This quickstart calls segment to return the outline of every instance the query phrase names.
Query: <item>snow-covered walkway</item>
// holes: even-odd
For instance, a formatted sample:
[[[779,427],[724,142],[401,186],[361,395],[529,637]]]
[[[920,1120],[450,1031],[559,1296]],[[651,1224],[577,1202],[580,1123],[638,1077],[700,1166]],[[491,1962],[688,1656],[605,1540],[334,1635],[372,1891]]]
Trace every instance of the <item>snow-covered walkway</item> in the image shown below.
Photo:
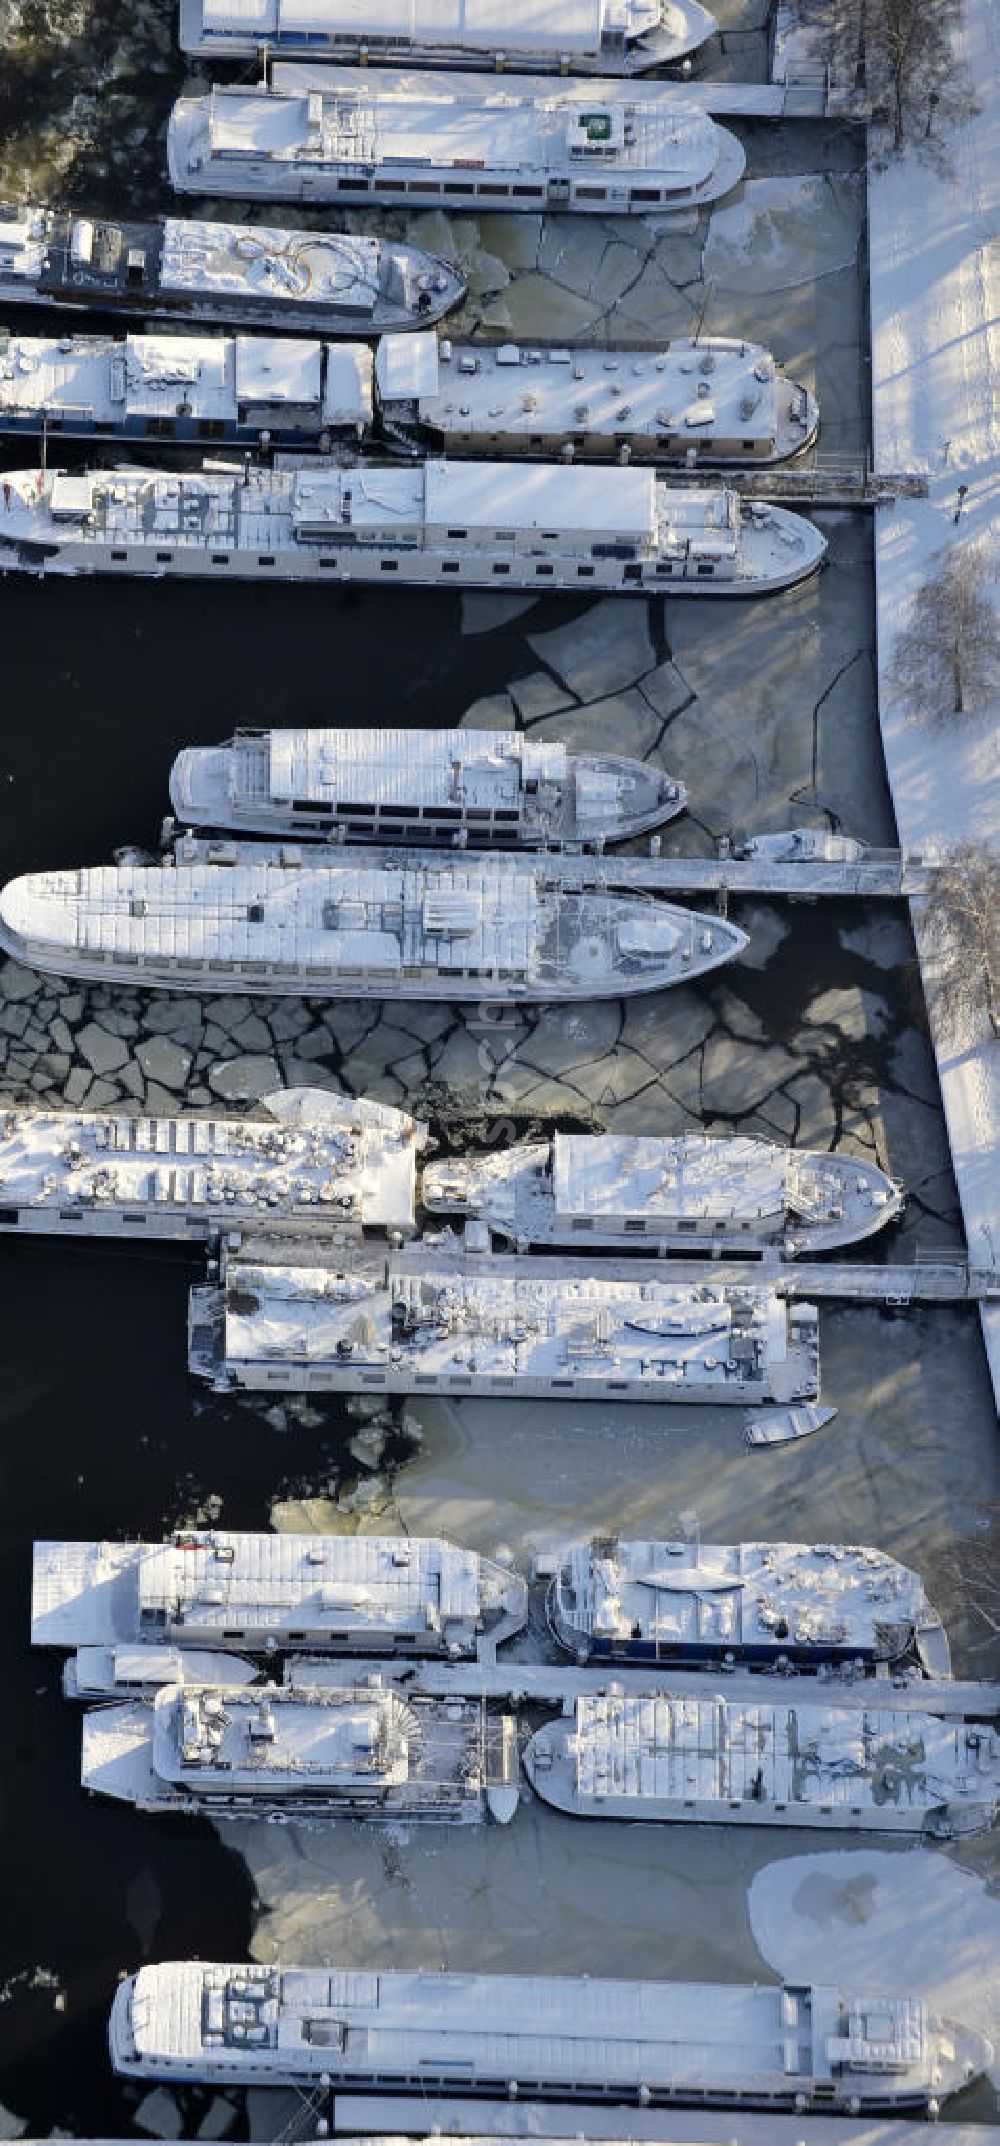
[[[944,178],[912,155],[868,172],[875,469],[883,472],[927,472],[930,497],[877,510],[876,557],[879,699],[884,748],[902,849],[921,851],[973,837],[1000,846],[1000,710],[940,729],[916,720],[891,692],[894,640],[935,560],[956,545],[991,546],[996,567],[1000,511],[1000,92],[995,75],[993,0],[967,0],[959,48],[982,108],[948,135],[951,175]],[[995,1264],[1000,1256],[1000,1044],[984,1033],[961,1048],[935,1037],[946,1118],[971,1256]],[[995,1390],[1000,1402],[1000,1306],[984,1307],[983,1324]]]

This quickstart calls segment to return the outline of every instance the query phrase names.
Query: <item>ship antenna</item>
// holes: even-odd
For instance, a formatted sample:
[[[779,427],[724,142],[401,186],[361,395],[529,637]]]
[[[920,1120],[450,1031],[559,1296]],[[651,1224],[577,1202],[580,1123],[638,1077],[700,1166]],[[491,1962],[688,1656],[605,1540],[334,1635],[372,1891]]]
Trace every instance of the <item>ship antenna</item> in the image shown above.
[[[701,337],[709,302],[713,287],[711,282],[706,282],[702,303],[693,339],[694,343],[697,345]]]

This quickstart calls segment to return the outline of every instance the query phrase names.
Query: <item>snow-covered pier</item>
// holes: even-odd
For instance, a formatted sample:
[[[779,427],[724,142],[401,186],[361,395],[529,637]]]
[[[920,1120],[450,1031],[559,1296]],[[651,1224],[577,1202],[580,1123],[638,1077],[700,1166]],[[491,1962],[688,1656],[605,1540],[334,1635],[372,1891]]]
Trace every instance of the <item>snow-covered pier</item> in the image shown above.
[[[724,839],[715,857],[660,853],[657,847],[644,854],[550,850],[537,853],[547,881],[564,893],[630,891],[657,894],[775,895],[806,899],[818,897],[898,900],[931,891],[934,868],[919,855],[868,846],[815,829],[798,829],[738,846]],[[379,869],[426,867],[426,850],[365,843],[365,863]],[[233,862],[233,838],[219,839],[184,836],[177,862]],[[463,861],[469,866],[496,861],[490,852],[463,847]],[[172,821],[165,828],[171,842],[177,832]],[[265,855],[262,844],[256,843],[254,855]]]
[[[563,1706],[581,1697],[606,1693],[611,1681],[655,1693],[683,1691],[688,1697],[710,1699],[722,1691],[729,1702],[787,1705],[790,1687],[802,1688],[799,1676],[716,1664],[709,1670],[645,1664],[631,1671],[608,1663],[578,1666],[565,1660],[541,1665],[500,1656],[485,1642],[477,1659],[450,1663],[389,1660],[379,1664],[385,1683],[399,1682],[435,1696]],[[864,1709],[872,1706],[873,1691],[881,1684],[895,1709],[957,1721],[994,1721],[1000,1714],[1000,1686],[995,1681],[855,1676],[831,1673],[807,1678],[811,1693],[828,1693],[837,1706]],[[293,1670],[297,1686],[343,1683],[343,1663],[298,1659]]]
[[[527,1258],[493,1251],[487,1233],[475,1224],[466,1231],[461,1248],[463,1271],[475,1274],[478,1259],[492,1280],[524,1277],[543,1285],[556,1279],[583,1287],[597,1275],[609,1285],[657,1283],[683,1290],[710,1284],[712,1289],[741,1291],[766,1287],[785,1300],[833,1300],[882,1305],[891,1310],[903,1310],[913,1305],[1000,1302],[1000,1266],[979,1265],[957,1256],[879,1263],[844,1260],[815,1261],[783,1259],[777,1251],[765,1251],[759,1258],[738,1260],[661,1257],[657,1260],[602,1257],[596,1269],[594,1260],[534,1253]],[[228,1233],[228,1242],[234,1256],[229,1269],[234,1278],[251,1265],[318,1272],[316,1262],[324,1257],[316,1230],[279,1238],[266,1227]],[[417,1242],[407,1245],[406,1266],[413,1275],[437,1273],[442,1261],[441,1245]]]
[[[665,2111],[547,2104],[543,2108],[528,2101],[447,2101],[427,2095],[337,2096],[333,2099],[331,2128],[345,2146],[359,2146],[360,2138],[378,2138],[381,2146],[397,2146],[401,2136],[451,2141],[451,2146],[481,2146],[500,2138],[531,2139],[544,2146],[557,2139],[593,2141],[593,2146],[638,2146],[638,2142],[651,2142],[651,2146],[803,2146],[801,2118],[728,2111],[723,2122],[718,2113],[689,2110],[673,2121]],[[907,2122],[860,2122],[813,2115],[808,2123],[809,2146],[927,2146],[926,2126]],[[937,2124],[933,2146],[983,2146],[980,2126]]]

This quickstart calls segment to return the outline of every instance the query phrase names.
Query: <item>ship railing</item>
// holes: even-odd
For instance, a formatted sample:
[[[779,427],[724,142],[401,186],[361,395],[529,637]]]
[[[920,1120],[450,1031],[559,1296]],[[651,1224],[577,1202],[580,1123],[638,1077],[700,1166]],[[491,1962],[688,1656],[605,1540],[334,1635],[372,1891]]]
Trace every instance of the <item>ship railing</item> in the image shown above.
[[[271,2146],[297,2146],[297,2142],[326,2136],[329,2127],[327,2118],[330,2101],[330,2087],[321,2085],[307,2091],[292,2087],[296,2102],[281,2128],[272,2135]]]

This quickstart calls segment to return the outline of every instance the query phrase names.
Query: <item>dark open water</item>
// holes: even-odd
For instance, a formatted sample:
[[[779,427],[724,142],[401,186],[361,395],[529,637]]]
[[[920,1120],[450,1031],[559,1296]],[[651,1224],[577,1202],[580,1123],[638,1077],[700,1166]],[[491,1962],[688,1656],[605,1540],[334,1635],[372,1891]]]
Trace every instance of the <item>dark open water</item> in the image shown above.
[[[146,1957],[245,1955],[253,1906],[246,1873],[206,1826],[184,1820],[147,1824],[126,1810],[84,1799],[78,1786],[80,1714],[60,1697],[60,1660],[28,1650],[31,1542],[36,1536],[161,1535],[212,1493],[221,1497],[227,1526],[267,1527],[270,1502],[283,1487],[323,1488],[342,1464],[348,1421],[335,1405],[322,1429],[283,1436],[249,1412],[188,1384],[184,1344],[187,1286],[203,1271],[200,1254],[5,1242],[0,1247],[0,1483],[0,1685],[5,1701],[0,1746],[0,1852],[4,1874],[0,1918],[0,2098],[42,2136],[55,2124],[101,2137],[129,2130],[129,2108],[106,2067],[103,2027],[118,1974]],[[432,725],[457,721],[474,698],[524,671],[523,622],[462,639],[457,600],[306,591],[211,590],[0,581],[3,723],[0,739],[0,877],[48,864],[105,861],[117,843],[154,840],[165,808],[168,764],[183,742],[218,739],[240,722]],[[570,605],[538,605],[530,625],[562,623]],[[29,1986],[36,1968],[54,1976],[57,1988]]]
[[[385,724],[420,727],[457,722],[472,701],[532,667],[523,633],[562,624],[584,607],[570,598],[540,601],[528,617],[486,634],[460,636],[460,599],[428,594],[236,587],[227,589],[76,581],[0,581],[0,690],[4,715],[0,739],[0,859],[4,876],[43,865],[105,861],[119,843],[151,841],[167,808],[166,779],[173,755],[185,742],[218,741],[239,724]]]

